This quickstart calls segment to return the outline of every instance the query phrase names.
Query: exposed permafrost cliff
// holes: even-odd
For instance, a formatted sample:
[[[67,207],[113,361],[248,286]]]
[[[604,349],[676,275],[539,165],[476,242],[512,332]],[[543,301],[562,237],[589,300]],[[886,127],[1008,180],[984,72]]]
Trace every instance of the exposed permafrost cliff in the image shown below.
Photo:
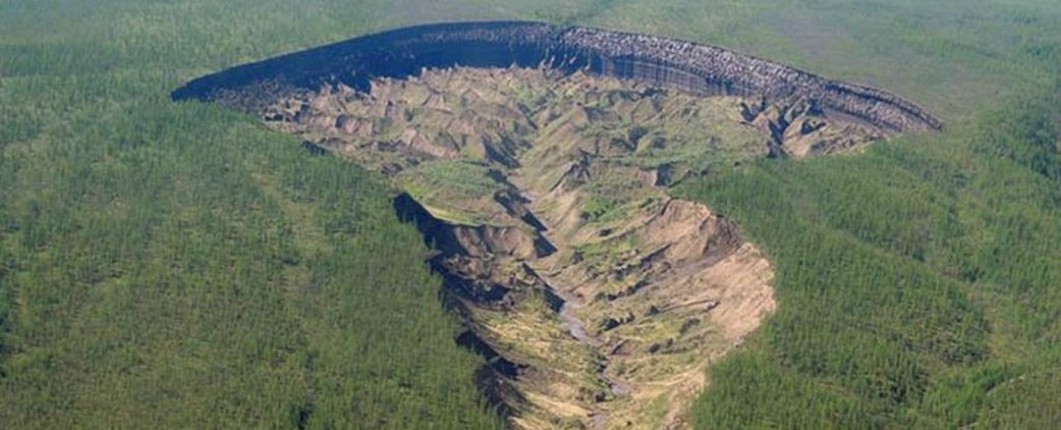
[[[771,101],[790,99],[807,100],[826,113],[847,115],[888,131],[940,129],[943,123],[916,105],[887,92],[863,86],[833,81],[793,68],[721,48],[655,36],[625,33],[578,27],[562,27],[530,22],[477,22],[427,25],[379,33],[235,68],[195,80],[173,93],[174,99],[195,98],[214,101],[255,111],[294,91],[303,90],[315,91],[325,85],[343,84],[366,92],[372,80],[383,77],[402,78],[419,75],[424,68],[469,67],[548,66],[568,72],[580,70],[683,90],[700,95],[761,96]],[[256,86],[257,91],[245,91]]]

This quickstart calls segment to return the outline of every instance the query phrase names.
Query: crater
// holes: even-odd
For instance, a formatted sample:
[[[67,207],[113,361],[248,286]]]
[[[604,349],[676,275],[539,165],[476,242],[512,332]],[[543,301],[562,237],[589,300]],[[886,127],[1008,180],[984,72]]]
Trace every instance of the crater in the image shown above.
[[[904,131],[941,129],[941,122],[917,106],[885,91],[835,81],[721,48],[653,36],[523,22],[490,22],[429,25],[390,31],[235,68],[192,81],[172,94],[175,100],[199,99],[254,113],[271,129],[298,135],[311,156],[335,154],[382,173],[402,191],[393,203],[399,218],[416,225],[435,252],[428,262],[444,278],[444,300],[462,319],[466,329],[454,340],[488,361],[475,378],[514,428],[688,428],[688,406],[706,386],[708,365],[741,344],[777,306],[771,286],[775,270],[761,250],[743,238],[738,225],[701,204],[670,197],[669,188],[689,178],[766,157],[794,158],[851,151]]]

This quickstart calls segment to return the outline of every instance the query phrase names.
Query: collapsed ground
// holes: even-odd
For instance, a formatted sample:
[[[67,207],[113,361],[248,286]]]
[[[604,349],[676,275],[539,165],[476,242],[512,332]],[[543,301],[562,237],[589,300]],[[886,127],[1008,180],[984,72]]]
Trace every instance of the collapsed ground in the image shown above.
[[[580,73],[565,76],[546,69],[457,69],[427,70],[418,78],[376,80],[367,94],[341,86],[294,93],[262,111],[262,119],[274,129],[300,135],[311,152],[339,154],[386,175],[405,192],[394,204],[401,217],[415,222],[437,252],[430,262],[445,277],[447,302],[461,313],[467,330],[456,340],[486,357],[491,365],[479,373],[481,387],[517,428],[685,428],[689,405],[706,384],[706,366],[742,342],[776,306],[770,285],[775,271],[759,249],[742,239],[738,226],[700,204],[670,197],[667,189],[682,180],[764,157],[796,157],[850,151],[887,136],[882,130],[850,118],[828,118],[814,102],[798,99],[769,102],[762,98],[698,97]]]

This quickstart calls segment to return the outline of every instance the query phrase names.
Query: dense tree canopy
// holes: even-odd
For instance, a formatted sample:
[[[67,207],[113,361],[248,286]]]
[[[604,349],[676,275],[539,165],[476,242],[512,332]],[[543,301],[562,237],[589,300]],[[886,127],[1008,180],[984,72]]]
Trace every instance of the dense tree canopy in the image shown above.
[[[1061,314],[1061,169],[1058,145],[1061,8],[1056,1],[784,0],[734,1],[520,1],[318,0],[3,0],[0,12],[0,420],[8,428],[494,428],[501,424],[474,387],[479,358],[453,345],[456,323],[436,301],[440,283],[422,264],[425,248],[412,227],[398,223],[390,209],[391,191],[349,162],[306,154],[294,139],[265,131],[251,118],[208,105],[171,103],[166,94],[188,79],[232,65],[403,24],[443,20],[523,18],[650,32],[728,46],[834,77],[878,85],[920,102],[950,122],[946,132],[879,144],[863,154],[798,162],[770,161],[684,183],[682,191],[736,220],[776,263],[779,311],[746,345],[710,370],[711,385],[693,410],[697,428],[1054,428],[1061,419]]]

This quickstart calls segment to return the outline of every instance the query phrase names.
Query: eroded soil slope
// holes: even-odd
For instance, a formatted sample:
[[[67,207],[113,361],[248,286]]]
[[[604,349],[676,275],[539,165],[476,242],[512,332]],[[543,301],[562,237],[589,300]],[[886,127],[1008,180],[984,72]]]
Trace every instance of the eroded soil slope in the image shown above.
[[[572,428],[684,428],[688,405],[706,383],[706,366],[739,344],[776,307],[770,285],[774,274],[770,263],[755,246],[743,240],[736,225],[699,204],[669,197],[667,187],[689,176],[765,156],[795,157],[849,150],[886,136],[885,132],[863,122],[826,116],[814,103],[796,98],[782,101],[729,97],[697,97],[579,73],[563,75],[544,69],[429,69],[409,80],[376,79],[367,93],[341,86],[293,93],[263,111],[262,118],[273,128],[302,136],[309,150],[346,156],[385,174],[407,192],[394,203],[401,216],[416,223],[437,251],[431,262],[446,278],[448,298],[464,317],[468,331],[457,339],[491,360],[479,377],[488,395],[502,407],[515,427],[533,429]]]

